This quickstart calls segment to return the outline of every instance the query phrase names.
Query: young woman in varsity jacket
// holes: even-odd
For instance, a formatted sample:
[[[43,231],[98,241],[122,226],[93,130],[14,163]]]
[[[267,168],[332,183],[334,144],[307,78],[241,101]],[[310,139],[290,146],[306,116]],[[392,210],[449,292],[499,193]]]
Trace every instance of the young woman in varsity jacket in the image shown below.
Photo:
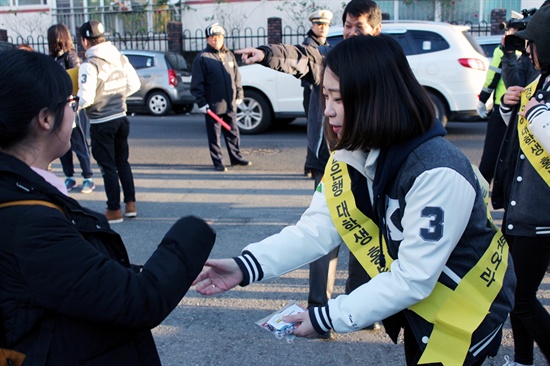
[[[259,242],[247,246],[239,257],[207,261],[206,267],[194,282],[201,294],[215,294],[237,286],[274,277],[298,268],[327,253],[343,241],[373,279],[348,294],[329,300],[328,304],[285,319],[300,324],[293,334],[304,337],[315,337],[332,329],[337,332],[357,331],[383,318],[386,331],[395,342],[402,327],[404,331],[407,364],[432,363],[478,365],[489,355],[495,355],[500,345],[502,327],[511,309],[515,280],[506,242],[489,217],[482,190],[468,159],[443,137],[445,130],[436,119],[429,97],[414,77],[401,48],[389,35],[352,37],[341,42],[326,56],[323,86],[328,134],[337,137],[335,150],[327,166],[323,180],[310,205],[297,224]]]

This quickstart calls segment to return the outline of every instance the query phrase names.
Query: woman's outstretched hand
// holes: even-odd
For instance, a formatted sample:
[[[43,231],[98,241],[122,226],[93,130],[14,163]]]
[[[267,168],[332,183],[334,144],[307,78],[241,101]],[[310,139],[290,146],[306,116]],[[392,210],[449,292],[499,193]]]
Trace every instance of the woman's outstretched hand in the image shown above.
[[[242,271],[234,259],[214,259],[206,261],[204,268],[195,280],[192,285],[196,285],[196,291],[203,295],[211,295],[230,290],[242,282],[243,278]]]
[[[318,333],[316,333],[311,321],[308,310],[301,313],[293,315],[285,316],[282,319],[287,322],[292,323],[298,323],[297,328],[291,333],[299,337],[310,338],[314,338],[318,337]]]

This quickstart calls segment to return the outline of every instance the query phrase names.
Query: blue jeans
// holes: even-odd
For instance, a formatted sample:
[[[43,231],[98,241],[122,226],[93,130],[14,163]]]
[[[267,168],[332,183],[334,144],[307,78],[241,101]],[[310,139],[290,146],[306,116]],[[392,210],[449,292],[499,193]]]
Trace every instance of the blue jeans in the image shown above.
[[[105,190],[107,198],[107,208],[110,210],[116,210],[120,209],[120,184],[124,194],[124,202],[135,202],[135,189],[132,171],[128,160],[129,154],[128,138],[130,129],[129,124],[129,120],[125,117],[121,117],[107,122],[91,124],[90,129],[92,153],[101,171],[104,181]]]
[[[82,109],[76,116],[76,125],[73,129],[71,136],[71,148],[60,159],[65,177],[74,177],[73,151],[76,154],[82,171],[82,176],[85,178],[91,178],[93,174],[91,167],[91,159],[87,141],[87,127],[88,119],[84,111]]]

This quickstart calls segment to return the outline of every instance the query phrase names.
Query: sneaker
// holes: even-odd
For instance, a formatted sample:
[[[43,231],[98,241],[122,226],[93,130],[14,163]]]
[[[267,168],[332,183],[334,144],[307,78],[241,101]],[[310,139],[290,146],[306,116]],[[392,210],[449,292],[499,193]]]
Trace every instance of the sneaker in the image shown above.
[[[381,329],[380,323],[378,322],[376,322],[371,325],[364,328],[364,330],[375,331],[377,331]]]
[[[135,202],[127,202],[125,205],[125,212],[124,216],[128,218],[134,218],[137,216],[136,205],[135,207]]]
[[[215,165],[214,168],[216,171],[223,172],[227,171],[227,168],[223,165]]]
[[[77,187],[77,185],[76,180],[72,177],[67,177],[65,181],[65,185],[68,192]]]
[[[507,362],[501,366],[533,366],[533,364],[527,365],[526,365],[512,361],[510,357],[508,355],[504,355],[504,360]]]
[[[123,221],[123,219],[121,209],[115,210],[113,210],[107,209],[104,214],[110,224],[115,224],[124,222]]]
[[[82,188],[81,193],[87,194],[92,192],[95,188],[95,185],[92,179],[84,179]]]

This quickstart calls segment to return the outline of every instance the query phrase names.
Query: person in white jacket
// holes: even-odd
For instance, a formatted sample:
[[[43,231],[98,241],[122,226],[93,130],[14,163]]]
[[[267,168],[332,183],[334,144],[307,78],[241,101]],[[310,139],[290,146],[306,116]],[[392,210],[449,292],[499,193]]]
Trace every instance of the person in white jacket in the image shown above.
[[[129,152],[128,139],[130,127],[126,114],[127,109],[126,98],[140,89],[140,81],[138,75],[126,57],[119,52],[116,47],[106,40],[103,24],[95,20],[91,20],[80,26],[80,34],[82,38],[82,45],[86,50],[85,59],[79,68],[78,95],[80,99],[79,107],[84,109],[90,121],[90,130],[92,153],[102,172],[107,200],[107,207],[105,214],[110,224],[121,223],[123,219],[120,202],[120,185],[124,194],[125,211],[124,216],[128,218],[133,218],[137,216],[134,180],[129,160]]]
[[[352,37],[341,42],[326,56],[323,83],[327,134],[336,144],[322,182],[314,194],[311,204],[296,225],[284,228],[281,232],[244,248],[240,256],[230,259],[211,259],[194,282],[199,293],[206,295],[216,294],[240,285],[271,278],[296,269],[326,254],[344,241],[372,279],[350,293],[330,300],[326,306],[309,308],[306,312],[283,319],[297,324],[294,334],[301,337],[313,338],[332,330],[339,332],[357,331],[382,318],[387,333],[395,343],[403,327],[407,364],[430,363],[480,365],[487,356],[495,355],[500,345],[503,325],[512,306],[514,275],[508,259],[508,247],[500,232],[488,216],[482,190],[470,163],[461,152],[444,138],[445,130],[437,119],[430,98],[414,76],[401,47],[390,35]]]

